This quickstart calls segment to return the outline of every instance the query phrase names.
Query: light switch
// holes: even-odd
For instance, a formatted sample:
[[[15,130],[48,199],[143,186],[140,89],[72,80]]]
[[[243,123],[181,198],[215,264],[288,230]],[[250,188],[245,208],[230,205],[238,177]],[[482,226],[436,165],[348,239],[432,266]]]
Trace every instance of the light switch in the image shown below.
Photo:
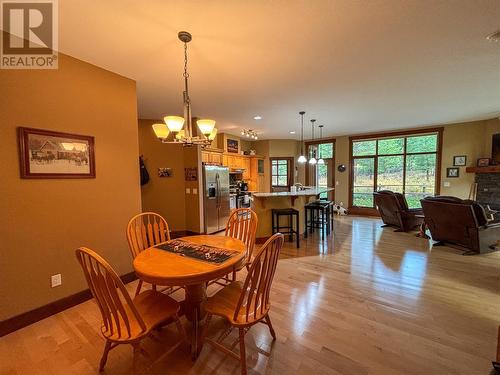
[[[191,193],[190,188],[186,188],[186,194],[190,194]]]
[[[335,184],[338,186],[339,185],[339,181],[337,180]]]
[[[443,183],[444,188],[445,187],[450,187],[451,184],[449,183],[451,182],[445,181]]]
[[[193,188],[192,193],[195,195],[197,195],[197,188]]]

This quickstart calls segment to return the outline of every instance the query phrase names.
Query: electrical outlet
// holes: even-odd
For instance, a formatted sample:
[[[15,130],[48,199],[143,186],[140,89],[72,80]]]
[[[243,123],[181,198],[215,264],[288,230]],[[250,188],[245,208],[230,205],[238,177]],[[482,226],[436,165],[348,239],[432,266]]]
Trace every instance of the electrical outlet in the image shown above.
[[[51,275],[51,287],[53,288],[61,285],[62,283],[62,278],[61,274]]]
[[[450,187],[451,184],[449,183],[451,182],[445,181],[443,183],[444,188],[445,187]]]
[[[190,194],[191,193],[190,188],[186,188],[186,190],[185,188],[186,194]]]
[[[197,188],[193,188],[192,191],[193,194],[196,195],[197,195],[198,191],[197,192]]]

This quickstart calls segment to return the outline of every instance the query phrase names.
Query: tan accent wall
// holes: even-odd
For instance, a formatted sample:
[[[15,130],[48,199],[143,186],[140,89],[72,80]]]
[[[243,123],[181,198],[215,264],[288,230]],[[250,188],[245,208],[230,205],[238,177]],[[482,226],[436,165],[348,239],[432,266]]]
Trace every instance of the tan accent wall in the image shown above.
[[[141,119],[139,121],[139,152],[144,157],[145,164],[150,176],[150,181],[141,187],[142,207],[143,211],[151,211],[159,213],[166,218],[171,230],[186,230],[186,212],[184,172],[184,157],[182,145],[166,144],[161,143],[154,134],[151,124],[162,121]],[[158,177],[158,168],[164,167],[172,168],[173,173],[172,177]]]
[[[150,177],[149,183],[141,187],[142,205],[143,211],[154,211],[165,217],[172,231],[191,231],[199,233],[204,230],[201,221],[200,189],[202,177],[199,160],[201,160],[200,147],[185,147],[181,145],[161,143],[156,137],[152,129],[151,125],[162,120],[140,119],[139,124],[139,143],[140,153],[144,158]],[[198,181],[185,181],[185,168],[198,168]],[[172,168],[172,177],[158,177],[158,168]],[[185,191],[189,188],[189,194]]]
[[[126,225],[130,217],[141,211],[138,159],[137,103],[135,82],[131,80],[63,54],[59,54],[59,70],[0,70],[0,138],[2,142],[0,153],[2,172],[0,187],[0,278],[0,321],[87,289],[87,285],[74,253],[78,246],[89,246],[105,257],[120,275],[133,271],[125,233]],[[21,126],[95,136],[96,179],[49,179],[29,180],[20,178],[18,147],[16,129]],[[62,286],[50,288],[50,276],[62,273]]]

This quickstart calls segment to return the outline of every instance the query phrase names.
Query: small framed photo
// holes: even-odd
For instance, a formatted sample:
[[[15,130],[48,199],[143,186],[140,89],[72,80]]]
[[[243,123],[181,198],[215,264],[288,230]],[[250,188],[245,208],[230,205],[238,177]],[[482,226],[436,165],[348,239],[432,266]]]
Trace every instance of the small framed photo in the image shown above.
[[[94,137],[74,134],[64,133],[39,129],[19,127],[18,134],[20,157],[20,164],[21,178],[40,178],[44,179],[51,178],[95,178]]]
[[[447,168],[447,178],[458,178],[459,176],[459,168],[451,167],[453,168]]]
[[[489,166],[490,162],[490,159],[488,158],[479,158],[477,161],[477,166],[480,167],[484,167]]]
[[[172,177],[173,173],[171,168],[158,168],[158,176],[161,177]]]
[[[466,166],[466,162],[467,158],[465,155],[460,155],[462,156],[454,156],[453,159],[453,166]]]

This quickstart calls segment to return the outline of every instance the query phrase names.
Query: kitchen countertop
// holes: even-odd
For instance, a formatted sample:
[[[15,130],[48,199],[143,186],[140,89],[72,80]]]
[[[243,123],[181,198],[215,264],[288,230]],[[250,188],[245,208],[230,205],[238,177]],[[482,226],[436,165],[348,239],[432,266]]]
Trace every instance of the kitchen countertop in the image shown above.
[[[334,190],[335,189],[330,187],[324,188],[320,188],[312,187],[308,188],[294,192],[284,191],[286,192],[281,192],[259,193],[253,193],[252,196],[256,198],[262,198],[283,197],[291,197],[308,196],[312,196],[317,195]]]

